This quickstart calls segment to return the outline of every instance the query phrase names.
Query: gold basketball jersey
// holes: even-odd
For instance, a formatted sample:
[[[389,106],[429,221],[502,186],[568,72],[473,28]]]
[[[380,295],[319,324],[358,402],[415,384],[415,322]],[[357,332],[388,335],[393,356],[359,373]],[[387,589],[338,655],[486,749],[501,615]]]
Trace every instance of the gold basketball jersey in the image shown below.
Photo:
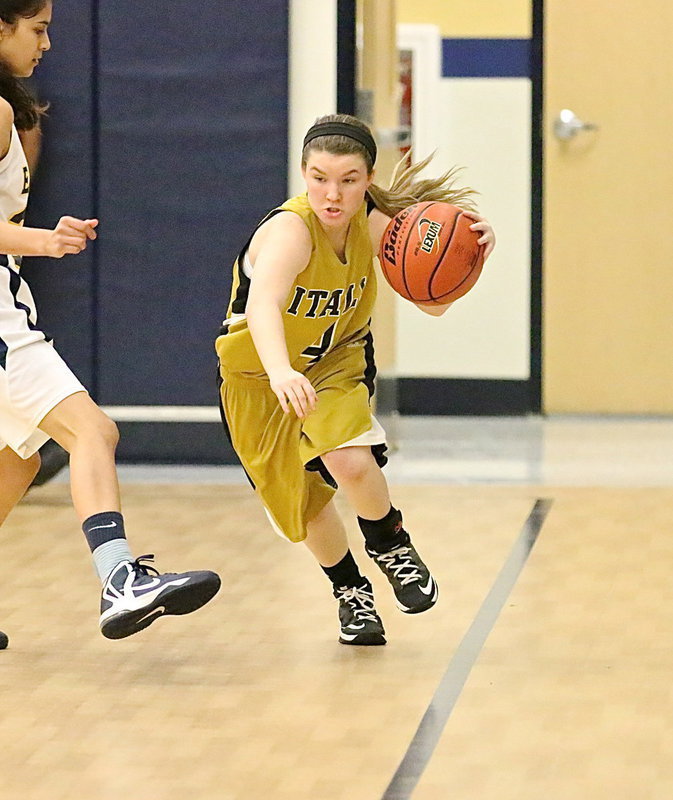
[[[366,202],[351,220],[345,248],[345,264],[339,259],[304,194],[290,199],[265,218],[261,224],[280,211],[292,211],[302,218],[310,231],[313,248],[308,265],[296,278],[282,308],[285,337],[292,368],[303,373],[337,346],[366,336],[376,294],[373,254],[368,228]],[[265,373],[257,353],[244,315],[251,278],[243,261],[249,242],[235,263],[231,299],[222,334],[217,340],[216,347],[224,371],[263,378]]]

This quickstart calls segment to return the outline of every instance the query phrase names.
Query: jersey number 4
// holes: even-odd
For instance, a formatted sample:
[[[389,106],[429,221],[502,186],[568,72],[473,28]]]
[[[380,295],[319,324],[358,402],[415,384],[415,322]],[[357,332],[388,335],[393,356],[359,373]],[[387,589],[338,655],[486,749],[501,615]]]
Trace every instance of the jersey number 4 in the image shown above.
[[[317,342],[305,348],[301,355],[309,360],[309,365],[315,364],[320,361],[329,350],[333,343],[336,325],[336,321],[328,328],[324,332],[319,342]]]

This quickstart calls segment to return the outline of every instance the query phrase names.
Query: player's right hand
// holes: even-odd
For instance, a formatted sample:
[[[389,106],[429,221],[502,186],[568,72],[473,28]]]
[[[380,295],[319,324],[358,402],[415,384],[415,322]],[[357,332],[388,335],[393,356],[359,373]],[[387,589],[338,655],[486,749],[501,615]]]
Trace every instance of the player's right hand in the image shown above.
[[[490,256],[495,246],[495,234],[491,225],[486,218],[473,211],[463,210],[463,215],[475,221],[469,226],[471,230],[476,232],[481,236],[477,241],[479,245],[484,246],[484,262]]]
[[[269,374],[270,385],[272,390],[276,395],[284,412],[289,414],[291,405],[299,419],[305,419],[312,410],[316,409],[317,397],[315,390],[308,379],[301,373],[289,367]]]
[[[47,240],[47,255],[54,258],[60,258],[67,254],[76,254],[81,252],[86,248],[88,240],[94,240],[97,236],[95,229],[99,222],[96,218],[83,220],[65,215],[59,221],[54,229],[49,232]]]

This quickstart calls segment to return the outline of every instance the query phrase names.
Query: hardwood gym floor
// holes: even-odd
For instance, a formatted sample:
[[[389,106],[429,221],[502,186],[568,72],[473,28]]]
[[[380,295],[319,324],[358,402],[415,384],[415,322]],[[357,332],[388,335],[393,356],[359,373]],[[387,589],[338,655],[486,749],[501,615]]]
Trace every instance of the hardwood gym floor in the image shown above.
[[[305,550],[277,538],[236,469],[121,469],[129,539],[136,554],[155,552],[162,571],[209,567],[222,574],[224,585],[214,602],[190,617],[165,619],[130,640],[109,643],[97,633],[99,587],[62,478],[30,493],[3,527],[0,566],[0,627],[10,635],[10,649],[0,653],[0,767],[2,800],[105,800],[138,795],[154,800],[394,800],[562,800],[669,800],[673,795],[673,746],[667,732],[673,712],[673,645],[671,569],[673,562],[673,423],[667,420],[403,420],[399,448],[388,469],[394,495],[417,545],[441,584],[440,602],[431,612],[410,618],[397,611],[384,578],[367,563],[351,513],[343,503],[356,556],[372,579],[390,643],[383,648],[350,648],[337,644],[336,606],[326,580]]]

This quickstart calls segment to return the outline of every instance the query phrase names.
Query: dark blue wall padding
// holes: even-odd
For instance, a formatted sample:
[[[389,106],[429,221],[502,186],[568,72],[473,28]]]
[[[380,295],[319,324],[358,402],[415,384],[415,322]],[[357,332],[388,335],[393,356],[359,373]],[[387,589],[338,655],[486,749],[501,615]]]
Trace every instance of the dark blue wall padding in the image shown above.
[[[52,103],[44,122],[43,154],[33,182],[27,224],[52,227],[61,215],[100,216],[100,239],[82,255],[61,259],[26,259],[24,273],[35,293],[42,323],[55,337],[58,349],[101,404],[216,405],[214,339],[225,312],[233,260],[258,218],[286,197],[287,151],[287,60],[288,5],[284,0],[256,0],[255,5],[237,0],[173,1],[165,7],[126,0],[105,3],[94,0],[55,2],[51,32],[53,45],[32,81],[40,96]]]
[[[287,3],[276,0],[210,0],[200,2],[173,0],[166,5],[117,0],[98,4],[98,118],[100,126],[97,201],[102,223],[98,248],[98,401],[104,404],[216,404],[214,339],[225,312],[233,260],[255,222],[270,208],[285,199],[287,167]]]
[[[528,38],[504,39],[499,38],[479,39],[464,38],[458,39],[444,38],[442,42],[442,76],[446,78],[453,77],[479,77],[502,78],[518,77],[529,78],[533,73],[532,50],[532,40]]]
[[[39,96],[52,104],[44,123],[43,149],[38,170],[33,176],[26,225],[52,228],[63,214],[88,217],[94,212],[93,172],[94,136],[92,128],[92,24],[90,0],[69,0],[56,3],[50,33],[54,47],[45,56],[32,82]],[[95,311],[93,307],[94,289],[94,253],[90,248],[85,253],[60,259],[25,258],[22,272],[36,296],[40,324],[54,336],[57,348],[86,387],[95,388]]]

